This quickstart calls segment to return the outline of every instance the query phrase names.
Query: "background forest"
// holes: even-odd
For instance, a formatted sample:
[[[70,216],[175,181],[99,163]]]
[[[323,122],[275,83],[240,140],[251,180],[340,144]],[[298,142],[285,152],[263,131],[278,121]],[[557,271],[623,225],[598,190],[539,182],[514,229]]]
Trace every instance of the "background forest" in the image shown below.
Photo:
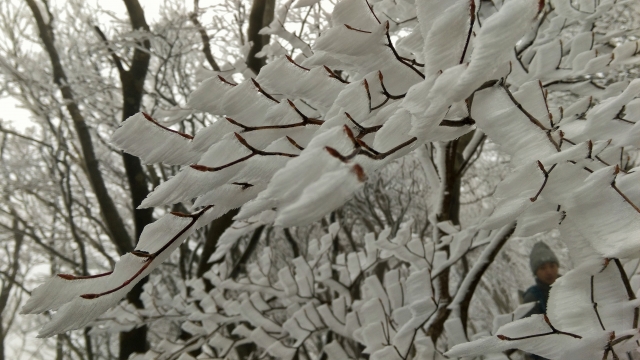
[[[151,190],[180,173],[180,163],[162,162],[149,156],[143,160],[122,151],[124,141],[113,135],[125,120],[142,110],[165,128],[192,135],[226,117],[201,111],[208,105],[195,104],[210,89],[201,87],[206,79],[217,79],[236,85],[256,79],[262,85],[285,62],[300,64],[312,55],[321,35],[332,28],[337,4],[331,0],[116,0],[108,5],[82,0],[13,0],[0,2],[0,97],[12,99],[29,113],[27,125],[0,114],[0,359],[257,359],[257,358],[340,359],[367,358],[377,349],[361,338],[378,336],[372,332],[351,338],[307,314],[300,317],[309,297],[335,315],[341,307],[348,325],[349,313],[378,289],[405,294],[392,284],[413,281],[416,269],[428,268],[433,287],[434,315],[415,331],[421,332],[426,341],[408,347],[401,359],[444,358],[443,354],[456,344],[495,334],[499,327],[523,315],[520,293],[535,282],[529,267],[529,252],[537,240],[547,243],[559,257],[561,274],[576,267],[558,229],[517,226],[510,220],[497,229],[480,229],[476,224],[490,216],[500,201],[494,195],[499,183],[516,168],[511,155],[478,128],[443,140],[424,143],[405,156],[390,159],[377,172],[367,172],[367,181],[353,192],[353,198],[303,226],[274,226],[273,219],[257,216],[234,221],[241,203],[228,208],[209,224],[196,230],[159,266],[126,295],[126,299],[81,329],[44,338],[35,338],[54,313],[48,310],[38,316],[18,314],[32,294],[32,290],[57,273],[86,276],[111,271],[121,255],[133,251],[146,226],[172,212],[190,213],[206,200],[194,203],[195,195],[171,204],[138,209]],[[573,106],[591,97],[594,103],[619,94],[640,71],[637,60],[640,6],[634,1],[620,1],[597,13],[598,17],[561,24],[554,19],[558,1],[543,4],[534,28],[513,50],[520,66],[538,77],[549,113],[577,118],[593,106],[590,99],[583,112]],[[387,21],[386,35],[400,62],[417,69],[416,58],[408,58],[416,46],[410,31],[419,27],[415,0],[364,1],[372,12]],[[571,72],[571,76],[548,74],[535,52],[551,51],[547,44],[560,43],[559,63],[574,65],[582,53],[594,53],[585,62],[607,53],[608,61],[603,67]],[[365,80],[369,112],[400,99],[391,84],[387,92],[380,74],[379,86]],[[473,0],[470,36],[475,37],[481,23],[502,8],[503,1]],[[324,66],[335,83],[359,83],[364,77],[354,69]],[[623,147],[615,156],[620,169],[630,170],[638,165],[637,150]],[[634,291],[640,288],[637,260],[623,263]],[[282,269],[288,269],[298,299],[275,284],[285,283]],[[611,56],[622,44],[636,44],[628,60]],[[632,124],[640,119],[640,108],[617,114]],[[156,130],[140,128],[140,137],[128,138],[130,149]],[[296,100],[294,109],[323,114],[322,109]],[[518,359],[523,355],[508,350],[485,357]],[[346,122],[364,137],[375,127]],[[318,272],[330,279],[308,277],[306,291],[299,278]],[[394,323],[401,321],[388,315],[387,342]],[[468,115],[455,120],[454,129],[470,125],[464,122]],[[587,48],[579,36],[589,32]],[[514,60],[511,79],[518,79]],[[432,357],[419,357],[429,347]],[[289,335],[280,337],[273,335],[286,329]],[[271,93],[281,101],[285,94]]]

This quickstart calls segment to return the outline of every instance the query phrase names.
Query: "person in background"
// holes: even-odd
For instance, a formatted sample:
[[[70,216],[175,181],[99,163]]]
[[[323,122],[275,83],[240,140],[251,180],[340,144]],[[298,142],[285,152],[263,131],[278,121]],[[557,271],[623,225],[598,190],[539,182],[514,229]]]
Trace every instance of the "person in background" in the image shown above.
[[[551,249],[544,242],[539,242],[534,245],[530,255],[530,266],[535,278],[536,284],[527,289],[523,296],[523,303],[537,302],[525,317],[535,314],[545,314],[547,309],[547,304],[550,288],[559,276],[559,263],[557,258]],[[546,360],[543,358],[533,354],[525,354],[525,359],[536,360]]]
[[[527,316],[534,314],[545,314],[546,310],[550,287],[559,276],[558,272],[559,268],[559,263],[557,258],[551,249],[544,242],[539,242],[534,245],[530,255],[530,266],[535,278],[536,284],[527,289],[523,296],[523,303],[536,302],[536,306],[531,310]]]

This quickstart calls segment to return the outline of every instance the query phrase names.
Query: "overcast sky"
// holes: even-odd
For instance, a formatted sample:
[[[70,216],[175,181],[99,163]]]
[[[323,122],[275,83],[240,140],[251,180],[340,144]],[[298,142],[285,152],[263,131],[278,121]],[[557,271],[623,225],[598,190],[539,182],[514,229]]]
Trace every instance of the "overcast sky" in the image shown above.
[[[14,127],[22,131],[28,126],[30,122],[29,118],[31,114],[26,110],[18,107],[19,105],[18,101],[9,97],[5,97],[0,99],[0,119],[11,122]]]

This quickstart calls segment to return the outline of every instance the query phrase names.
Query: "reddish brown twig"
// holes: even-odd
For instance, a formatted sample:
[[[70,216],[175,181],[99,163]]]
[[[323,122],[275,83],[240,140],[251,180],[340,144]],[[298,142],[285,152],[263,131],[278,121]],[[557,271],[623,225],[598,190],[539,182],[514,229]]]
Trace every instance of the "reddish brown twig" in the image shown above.
[[[539,161],[537,161],[537,164],[540,170],[543,172],[544,178],[542,185],[534,197],[530,198],[530,202],[535,202],[543,190],[548,180],[549,175],[554,168],[555,168],[557,164],[553,164],[549,170],[548,171],[544,168],[543,164]]]
[[[498,334],[497,336],[500,340],[511,341],[521,340],[533,338],[546,336],[556,334],[569,336],[578,339],[582,339],[582,337],[578,335],[566,332],[561,331],[555,328],[551,323],[546,314],[543,314],[544,320],[551,329],[550,332],[543,333],[511,338],[504,335]]]
[[[155,120],[148,114],[144,112],[142,112],[143,116],[149,121],[155,125],[165,130],[170,132],[175,133],[187,139],[192,140],[194,136],[174,130],[162,125]]]
[[[142,250],[135,250],[131,252],[134,255],[146,258],[144,263],[140,269],[135,274],[120,285],[116,287],[101,293],[92,293],[79,295],[85,299],[95,299],[115,292],[127,286],[142,274],[158,256],[168,249],[168,248],[192,227],[193,227],[198,219],[207,211],[213,207],[213,205],[211,205],[194,214],[171,213],[172,215],[182,217],[190,217],[191,219],[188,225],[183,228],[158,250],[153,253],[148,253]],[[99,275],[104,277],[104,274]]]

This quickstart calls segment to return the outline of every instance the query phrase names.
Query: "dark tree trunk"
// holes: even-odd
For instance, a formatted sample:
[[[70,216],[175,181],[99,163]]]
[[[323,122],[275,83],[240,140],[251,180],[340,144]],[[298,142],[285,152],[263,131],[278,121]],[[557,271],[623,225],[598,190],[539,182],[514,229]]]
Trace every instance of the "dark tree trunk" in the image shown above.
[[[460,169],[463,162],[462,153],[465,147],[471,139],[471,134],[467,134],[461,138],[448,142],[445,146],[445,167],[443,177],[446,186],[441,210],[437,218],[439,222],[446,221],[451,221],[455,226],[459,224],[461,174]],[[449,268],[447,268],[437,278],[437,285],[440,301],[442,305],[436,315],[436,319],[429,328],[428,333],[434,343],[434,345],[444,330],[444,323],[452,312],[447,306],[452,298],[449,289]],[[449,256],[449,245],[442,248]]]
[[[462,155],[465,148],[471,140],[473,133],[468,133],[460,138],[447,143],[445,147],[446,151],[445,160],[446,168],[444,176],[446,183],[445,195],[443,200],[441,213],[438,216],[438,221],[451,221],[454,225],[459,225],[460,195],[461,182],[463,174],[462,169],[465,164]],[[451,314],[451,310],[447,306],[451,301],[452,297],[449,291],[449,267],[437,278],[437,284],[440,295],[440,308],[436,314],[436,318],[428,330],[427,334],[431,337],[434,345],[444,330],[444,324]],[[474,291],[484,274],[513,232],[514,227],[506,232],[504,236],[496,243],[494,248],[492,248],[487,261],[477,273],[472,283],[464,297],[460,305],[460,316],[465,332],[468,319],[468,310]],[[442,250],[449,252],[449,247],[445,246]]]
[[[247,246],[241,256],[236,262],[234,266],[228,276],[229,279],[236,279],[241,272],[246,272],[246,264],[256,250],[263,231],[266,225],[263,225],[255,229],[253,234],[249,241]]]
[[[254,42],[247,59],[247,65],[257,74],[266,63],[265,59],[256,58],[255,54],[261,50],[262,46],[269,43],[270,35],[259,35],[258,33],[262,28],[267,26],[274,18],[275,4],[275,0],[254,0],[251,10],[247,38]],[[224,232],[233,222],[233,217],[238,213],[238,209],[234,209],[213,222],[209,228],[200,258],[196,276],[201,277],[211,268],[212,264],[208,263],[208,260],[215,250],[219,238]],[[203,36],[201,27],[195,16],[196,22],[193,21],[194,17],[192,14],[192,20],[198,27],[205,49],[208,49],[208,36]],[[211,289],[211,284],[205,280],[205,285],[208,291]],[[210,61],[215,70],[217,66],[216,61]]]
[[[123,104],[122,115],[122,122],[140,111],[144,89],[144,84],[150,60],[150,54],[137,48],[134,52],[129,70],[119,72],[122,85]],[[152,209],[136,209],[149,193],[148,182],[139,159],[137,157],[124,153],[123,157],[127,178],[130,188],[132,204],[134,208],[134,219],[136,240],[138,240],[143,229],[146,225],[152,222]],[[150,30],[145,20],[144,13],[137,0],[124,0],[130,17],[133,29]],[[146,49],[150,49],[150,42],[147,39],[140,44]]]
[[[239,209],[235,209],[228,212],[221,217],[213,221],[209,226],[198,265],[196,276],[201,278],[209,270],[210,270],[213,264],[208,261],[211,256],[215,251],[219,238],[224,232],[233,222],[233,217],[238,213]],[[207,292],[211,290],[213,286],[207,279],[203,279],[205,284],[205,288]]]
[[[506,233],[492,249],[487,258],[487,261],[483,264],[481,269],[478,271],[476,276],[467,291],[460,305],[460,316],[463,327],[466,334],[469,314],[468,312],[472,297],[482,277],[482,276],[493,262],[495,258],[505,244],[511,236],[515,230],[515,225],[510,229]]]
[[[141,107],[144,90],[144,84],[149,65],[150,57],[149,53],[140,49],[135,48],[129,70],[120,69],[120,77],[122,85],[123,104],[122,115],[122,121],[139,112]],[[149,193],[148,181],[139,159],[129,154],[123,153],[123,161],[130,190],[133,209],[136,243],[138,242],[144,227],[153,221],[152,209],[136,209]],[[141,326],[130,331],[121,333],[120,340],[119,358],[123,360],[128,359],[132,353],[145,353],[148,349],[147,338],[147,326]],[[142,30],[149,31],[144,12],[138,0],[124,0],[129,16],[132,28],[136,30]],[[147,280],[145,276],[127,295],[127,300],[138,308],[144,308],[140,296],[143,291],[143,286]],[[150,40],[144,40],[140,45],[145,49],[150,49]]]
[[[14,247],[13,251],[11,267],[7,270],[7,275],[2,282],[0,290],[0,360],[5,360],[5,353],[4,342],[7,329],[4,329],[2,313],[4,312],[7,306],[10,294],[13,287],[16,282],[16,278],[20,267],[19,264],[19,257],[23,242],[24,234],[19,230],[18,221],[14,219],[13,224]]]
[[[201,39],[203,46],[202,51],[207,61],[215,72],[221,70],[219,66],[215,60],[212,53],[210,45],[210,38],[207,32],[205,27],[201,24],[198,18],[199,14],[199,0],[194,0],[194,11],[189,15],[190,19],[197,29]]]
[[[5,358],[4,353],[5,355],[4,344],[4,330],[2,322],[2,316],[0,316],[0,360],[4,360]]]
[[[25,0],[32,12],[38,28],[40,38],[50,59],[53,71],[53,78],[66,102],[66,107],[72,119],[76,133],[80,142],[83,159],[92,189],[96,197],[110,237],[121,254],[133,250],[133,244],[131,239],[113,201],[108,192],[99,167],[99,163],[95,153],[89,128],[76,102],[71,88],[68,84],[68,80],[56,47],[53,29],[50,22],[46,23],[35,0]]]
[[[263,46],[268,44],[271,36],[258,34],[261,29],[269,25],[274,18],[275,0],[254,0],[249,17],[248,40],[253,43],[251,48],[247,57],[247,66],[256,74],[258,74],[260,70],[266,63],[266,58],[256,58],[255,55],[261,50]]]

